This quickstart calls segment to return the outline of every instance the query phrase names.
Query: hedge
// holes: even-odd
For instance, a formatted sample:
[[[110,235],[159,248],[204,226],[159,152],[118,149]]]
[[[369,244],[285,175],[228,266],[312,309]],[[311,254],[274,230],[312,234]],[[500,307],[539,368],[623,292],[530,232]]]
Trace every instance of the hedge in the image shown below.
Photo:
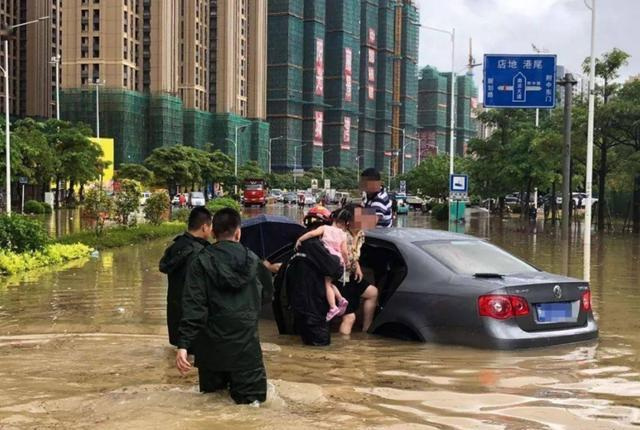
[[[186,226],[184,222],[167,222],[159,225],[141,224],[134,227],[117,227],[104,229],[101,236],[96,236],[94,232],[90,231],[86,231],[75,233],[59,238],[56,242],[63,244],[82,243],[94,249],[103,249],[119,247],[178,234],[184,232]]]
[[[6,276],[19,273],[38,268],[54,265],[58,265],[80,258],[89,256],[92,250],[89,246],[77,243],[75,244],[52,244],[45,246],[43,250],[37,251],[18,253],[6,250],[0,250],[0,275]]]

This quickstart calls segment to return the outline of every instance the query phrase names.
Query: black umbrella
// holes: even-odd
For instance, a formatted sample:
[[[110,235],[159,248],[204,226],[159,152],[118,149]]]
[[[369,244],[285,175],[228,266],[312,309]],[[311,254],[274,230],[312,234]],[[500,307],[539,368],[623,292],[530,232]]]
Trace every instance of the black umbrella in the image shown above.
[[[296,241],[306,230],[301,224],[297,223],[291,219],[283,216],[262,214],[256,217],[244,220],[242,226],[241,243],[258,255],[261,259],[265,259],[289,244],[291,247]]]

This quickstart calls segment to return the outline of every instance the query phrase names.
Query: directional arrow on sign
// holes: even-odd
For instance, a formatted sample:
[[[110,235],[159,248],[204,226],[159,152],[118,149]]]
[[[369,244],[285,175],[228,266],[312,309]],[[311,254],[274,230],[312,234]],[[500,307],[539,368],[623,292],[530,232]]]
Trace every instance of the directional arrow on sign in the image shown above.
[[[526,96],[527,92],[536,91],[541,91],[542,87],[538,85],[527,85],[526,76],[522,72],[518,72],[513,79],[513,85],[502,85],[498,86],[498,91],[507,91],[512,92],[512,98],[513,102],[518,102],[522,103],[526,102]]]

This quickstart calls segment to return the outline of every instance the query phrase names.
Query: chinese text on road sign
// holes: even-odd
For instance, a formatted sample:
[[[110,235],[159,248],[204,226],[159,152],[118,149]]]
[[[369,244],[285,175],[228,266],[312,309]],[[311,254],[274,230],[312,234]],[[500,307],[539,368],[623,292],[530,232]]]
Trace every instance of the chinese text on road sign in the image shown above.
[[[509,108],[546,108],[550,109],[555,107],[556,76],[556,55],[502,55],[486,54],[484,61],[484,98],[486,107]]]

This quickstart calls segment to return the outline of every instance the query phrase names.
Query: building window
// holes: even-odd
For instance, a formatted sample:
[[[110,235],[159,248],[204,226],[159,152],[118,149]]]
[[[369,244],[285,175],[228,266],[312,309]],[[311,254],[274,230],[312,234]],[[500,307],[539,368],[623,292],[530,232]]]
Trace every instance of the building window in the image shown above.
[[[95,82],[99,80],[100,74],[100,65],[98,64],[94,64],[93,67],[93,81]]]
[[[100,27],[100,10],[98,9],[94,10],[93,11],[93,27],[94,31],[99,31]]]
[[[100,57],[100,38],[98,37],[93,37],[93,58],[97,58]]]

